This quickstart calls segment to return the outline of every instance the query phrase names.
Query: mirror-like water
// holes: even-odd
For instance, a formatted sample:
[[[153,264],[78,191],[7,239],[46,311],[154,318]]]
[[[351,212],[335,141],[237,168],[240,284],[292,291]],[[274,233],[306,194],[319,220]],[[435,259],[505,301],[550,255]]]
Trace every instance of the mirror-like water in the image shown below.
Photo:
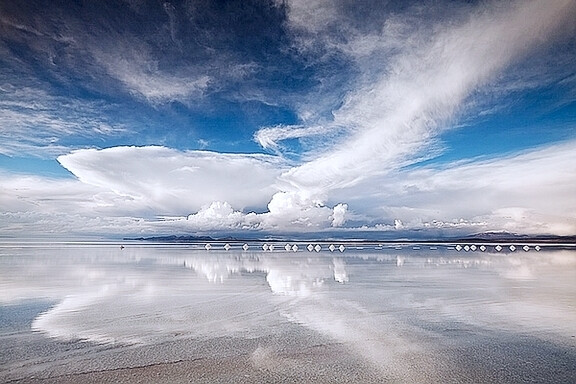
[[[113,381],[140,382],[185,382],[459,382],[576,382],[576,252],[572,250],[548,250],[510,253],[460,252],[445,247],[412,249],[377,248],[349,249],[343,252],[286,251],[278,246],[274,251],[210,249],[188,245],[129,245],[124,249],[112,244],[3,244],[0,251],[0,381],[85,382]]]

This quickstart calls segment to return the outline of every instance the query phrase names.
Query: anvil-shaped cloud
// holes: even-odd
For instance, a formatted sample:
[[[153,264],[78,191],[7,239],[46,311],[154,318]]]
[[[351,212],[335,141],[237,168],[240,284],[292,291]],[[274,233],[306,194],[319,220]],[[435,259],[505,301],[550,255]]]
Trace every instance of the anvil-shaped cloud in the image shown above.
[[[238,209],[265,205],[276,190],[273,185],[274,180],[288,167],[286,162],[279,157],[264,155],[224,154],[212,152],[196,151],[183,152],[163,147],[116,147],[103,150],[81,150],[59,157],[58,161],[81,181],[87,184],[106,188],[139,203],[142,210],[150,209],[167,214],[180,214],[197,210],[215,201],[226,201]]]

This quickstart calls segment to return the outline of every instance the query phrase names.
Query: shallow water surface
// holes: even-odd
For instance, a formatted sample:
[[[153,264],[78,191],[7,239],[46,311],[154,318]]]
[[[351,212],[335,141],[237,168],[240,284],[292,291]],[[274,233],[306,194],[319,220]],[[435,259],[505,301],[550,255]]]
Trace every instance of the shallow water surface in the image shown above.
[[[226,251],[220,244],[209,250],[194,244],[128,244],[122,249],[119,244],[43,243],[29,244],[7,243],[0,247],[0,381],[6,382],[295,382],[576,382],[576,251],[569,249],[543,249],[537,252],[458,251],[450,246],[393,247],[375,244],[330,251],[324,243],[319,253],[302,243],[296,253],[278,246],[271,251],[254,244],[244,251],[239,243]]]

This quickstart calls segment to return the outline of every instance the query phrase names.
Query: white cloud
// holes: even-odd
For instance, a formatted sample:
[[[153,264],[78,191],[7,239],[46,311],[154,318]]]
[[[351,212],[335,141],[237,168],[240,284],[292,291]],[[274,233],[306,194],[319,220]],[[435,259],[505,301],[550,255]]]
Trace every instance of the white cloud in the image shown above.
[[[502,158],[464,162],[399,171],[368,179],[358,184],[327,194],[321,199],[306,198],[300,193],[279,190],[275,180],[287,165],[277,158],[257,155],[224,155],[207,152],[182,152],[161,147],[122,147],[103,150],[82,150],[61,158],[62,162],[78,176],[79,180],[45,178],[4,174],[0,198],[2,233],[107,234],[146,234],[178,232],[251,230],[278,232],[324,231],[333,228],[382,231],[439,230],[449,233],[456,231],[477,232],[488,230],[505,230],[524,233],[548,233],[568,235],[576,231],[574,183],[576,179],[576,142],[571,142],[538,149]],[[159,212],[180,216],[157,221]],[[249,212],[249,207],[261,206],[261,213]]]
[[[335,4],[335,2],[327,0],[313,0],[311,1],[293,0],[288,3],[288,14],[290,25],[291,27],[300,29],[315,33],[321,32],[333,24],[339,21],[338,13]]]
[[[332,223],[332,227],[339,227],[343,225],[346,221],[346,214],[348,209],[348,205],[340,203],[333,207]]]
[[[181,214],[187,212],[194,212],[215,201],[227,202],[237,209],[248,207],[264,207],[277,190],[273,185],[275,180],[286,165],[281,159],[267,155],[225,154],[201,151],[179,151],[163,147],[115,147],[101,150],[89,149],[76,151],[68,155],[60,156],[57,160],[83,182],[113,191],[117,194],[133,200],[143,209],[151,208],[159,214]]]
[[[277,232],[284,233],[289,232],[323,231],[333,227],[341,226],[346,222],[347,212],[347,205],[341,203],[331,208],[318,201],[303,200],[299,194],[287,192],[277,192],[272,196],[267,208],[267,212],[259,213],[234,210],[230,203],[217,201],[205,206],[195,213],[188,215],[186,219],[176,218],[160,223],[156,223],[156,227],[174,230],[195,231],[227,230],[231,231],[240,230],[255,230],[267,232]]]
[[[268,204],[268,212],[262,215],[262,225],[264,229],[291,230],[322,229],[328,227],[331,221],[332,209],[325,206],[321,200],[311,200],[303,198],[300,194],[289,192],[277,192]]]
[[[299,232],[312,230],[317,231],[344,224],[347,207],[345,204],[339,204],[332,209],[326,206],[320,201],[303,200],[299,194],[285,192],[277,192],[272,196],[267,206],[268,212],[261,213],[235,211],[230,203],[217,201],[205,206],[196,213],[189,215],[186,220],[178,219],[163,224],[170,227],[201,231],[208,231],[216,229],[237,230],[254,230],[278,232],[292,231]]]
[[[199,151],[184,152],[162,147],[118,147],[101,150],[89,149],[76,151],[57,159],[79,179],[52,179],[22,175],[5,175],[0,202],[4,219],[3,232],[20,235],[28,233],[93,234],[146,234],[169,231],[201,231],[255,229],[269,231],[324,229],[334,225],[341,225],[345,222],[346,206],[341,204],[332,209],[317,201],[306,200],[297,194],[279,191],[275,184],[279,174],[288,166],[282,159],[265,155],[222,154]],[[248,212],[249,208],[259,208],[267,213]],[[175,215],[180,217],[157,219],[162,215]]]
[[[263,148],[276,150],[279,149],[279,142],[287,139],[296,138],[300,138],[312,136],[324,135],[329,134],[331,130],[325,127],[320,126],[310,127],[286,126],[282,125],[280,126],[262,128],[255,133],[254,138]]]
[[[131,94],[144,99],[152,103],[162,103],[176,100],[186,102],[191,98],[197,98],[201,96],[211,80],[209,75],[183,72],[178,75],[173,73],[167,73],[159,69],[157,61],[153,58],[145,54],[143,50],[127,49],[122,52],[110,53],[94,52],[95,57],[100,64],[105,67],[109,74],[122,82]]]
[[[474,230],[489,230],[506,229],[514,232],[570,234],[576,232],[576,218],[570,213],[576,211],[576,198],[574,192],[576,176],[576,141],[555,145],[493,159],[454,163],[439,167],[430,166],[396,172],[369,180],[334,194],[333,198],[345,201],[359,213],[364,214],[363,220],[386,218],[388,223],[393,223],[400,229],[445,228],[470,228]],[[364,211],[361,207],[371,207]]]
[[[154,233],[154,224],[143,218],[142,208],[131,199],[117,194],[107,189],[93,186],[71,179],[56,179],[27,175],[17,175],[0,172],[2,183],[0,187],[0,230],[4,235],[22,237],[49,236],[56,238],[64,236],[113,235]]]
[[[111,137],[117,135],[127,133],[127,128],[120,124],[111,124],[101,113],[107,108],[103,103],[91,101],[83,101],[54,95],[40,89],[31,87],[18,87],[7,83],[0,86],[0,154],[11,156],[20,156],[25,155],[46,157],[63,154],[69,151],[69,147],[62,144],[62,139],[72,136],[91,138]]]
[[[548,1],[517,2],[508,4],[491,4],[491,10],[482,6],[463,22],[456,23],[452,21],[437,25],[432,30],[420,31],[430,34],[412,36],[408,49],[403,50],[401,44],[396,47],[401,50],[377,71],[366,75],[367,84],[349,93],[342,107],[335,111],[332,126],[336,129],[346,128],[349,135],[339,143],[310,161],[283,174],[282,179],[300,192],[310,196],[330,190],[351,186],[368,177],[389,172],[425,158],[438,149],[436,139],[456,113],[459,107],[474,90],[486,84],[513,62],[562,32],[576,16],[576,8],[572,1]],[[349,52],[358,55],[389,48],[389,35],[384,33],[380,38],[373,37],[362,42],[368,45],[361,53]],[[289,137],[299,134],[307,135],[306,129],[298,128],[292,136],[279,131],[275,138]],[[346,47],[353,46],[353,40]]]
[[[239,211],[234,211],[231,205],[226,202],[217,202],[212,203],[207,207],[200,209],[197,213],[188,215],[187,219],[189,223],[188,224],[193,228],[210,230],[219,229],[240,229],[244,227],[245,218],[243,213]]]

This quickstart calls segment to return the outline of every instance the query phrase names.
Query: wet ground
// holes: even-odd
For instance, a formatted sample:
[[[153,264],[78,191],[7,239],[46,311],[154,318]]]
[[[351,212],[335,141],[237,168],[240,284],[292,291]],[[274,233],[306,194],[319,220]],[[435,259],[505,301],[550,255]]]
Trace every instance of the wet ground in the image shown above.
[[[402,248],[374,245],[330,251],[325,243],[320,251],[308,251],[303,243],[296,252],[279,247],[264,251],[259,243],[244,251],[239,243],[228,250],[215,246],[208,250],[202,245],[150,245],[128,244],[122,250],[118,244],[12,244],[0,246],[0,382],[33,383],[99,383],[104,382],[149,383],[165,382],[224,383],[308,382],[312,383],[451,382],[490,383],[543,382],[576,383],[576,251],[543,249],[538,252],[457,251],[453,246]]]

